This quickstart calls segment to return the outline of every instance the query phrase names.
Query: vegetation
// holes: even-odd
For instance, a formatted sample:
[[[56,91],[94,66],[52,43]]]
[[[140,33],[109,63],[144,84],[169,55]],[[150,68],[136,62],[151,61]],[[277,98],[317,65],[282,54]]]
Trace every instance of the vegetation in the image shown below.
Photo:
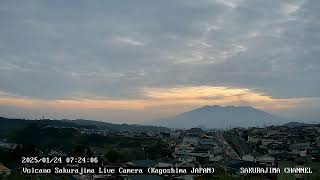
[[[74,155],[91,156],[95,153],[105,155],[110,162],[134,160],[137,159],[158,159],[162,157],[161,148],[163,144],[162,140],[157,138],[137,137],[108,136],[104,136],[95,134],[82,134],[77,130],[73,128],[59,128],[49,127],[37,124],[31,123],[24,128],[15,132],[15,133],[8,137],[8,140],[23,145],[16,150],[20,152],[19,148],[24,148],[23,152],[27,151],[30,154],[34,154],[38,151],[46,153],[53,149],[62,151]],[[14,152],[18,155],[22,153]],[[31,152],[33,148],[33,152]]]

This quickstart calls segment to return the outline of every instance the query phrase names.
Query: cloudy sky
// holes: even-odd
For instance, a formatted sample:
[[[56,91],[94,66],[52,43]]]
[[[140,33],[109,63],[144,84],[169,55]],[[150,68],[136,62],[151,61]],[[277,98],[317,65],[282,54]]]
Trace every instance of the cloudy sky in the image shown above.
[[[50,118],[81,118],[133,123],[171,116],[204,105],[239,105],[252,106],[278,115],[308,120],[320,120],[320,1],[314,0],[165,0],[158,1],[142,0],[133,1],[129,0],[89,0],[36,0],[24,1],[0,0],[0,116],[11,117],[38,118],[44,116]]]

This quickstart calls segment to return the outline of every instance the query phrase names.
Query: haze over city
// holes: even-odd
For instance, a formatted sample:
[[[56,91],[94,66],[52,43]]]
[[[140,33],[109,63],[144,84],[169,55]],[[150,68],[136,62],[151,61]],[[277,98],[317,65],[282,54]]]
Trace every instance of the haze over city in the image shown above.
[[[211,0],[195,1],[191,0],[131,1],[42,1],[38,0],[20,1],[1,0],[0,8],[0,117],[35,118],[74,119],[79,118],[121,123],[139,123],[173,116],[206,105],[237,106],[250,106],[279,116],[304,121],[315,121],[320,119],[320,35],[319,11],[320,1],[304,0],[276,0],[260,1],[238,0]]]

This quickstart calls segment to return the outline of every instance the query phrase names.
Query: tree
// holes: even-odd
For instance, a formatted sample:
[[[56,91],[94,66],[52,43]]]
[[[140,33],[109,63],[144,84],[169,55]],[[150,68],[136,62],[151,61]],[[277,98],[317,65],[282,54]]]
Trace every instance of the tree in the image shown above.
[[[119,160],[121,156],[120,155],[117,151],[113,150],[109,151],[105,156],[110,162],[115,162]]]
[[[93,153],[88,146],[83,145],[79,145],[77,146],[76,146],[74,151],[73,151],[72,155],[80,157],[92,157],[93,155]]]

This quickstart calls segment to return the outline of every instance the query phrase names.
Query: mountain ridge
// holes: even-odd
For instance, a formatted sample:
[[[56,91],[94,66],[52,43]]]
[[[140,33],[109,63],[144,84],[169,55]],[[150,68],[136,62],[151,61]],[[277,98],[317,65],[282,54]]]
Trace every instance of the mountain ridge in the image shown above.
[[[225,107],[217,105],[209,106],[211,105],[206,105],[178,115],[171,118],[169,118],[153,121],[154,125],[162,126],[172,128],[191,128],[196,127],[213,128],[222,129],[232,127],[248,127],[270,125],[276,125],[285,123],[290,121],[286,120],[288,119],[281,118],[250,106],[225,106]]]
[[[31,125],[50,126],[54,127],[67,128],[79,128],[103,130],[105,129],[112,130],[117,130],[121,131],[125,130],[132,131],[154,131],[165,132],[169,131],[169,129],[164,127],[159,127],[150,125],[124,124],[117,124],[113,123],[91,120],[75,119],[77,120],[61,119],[62,120],[46,119],[39,120],[33,119],[35,120],[28,119],[10,118],[0,117],[0,124],[1,122],[0,131],[0,140],[2,135],[6,135],[8,133],[12,131],[18,131],[23,129]]]

